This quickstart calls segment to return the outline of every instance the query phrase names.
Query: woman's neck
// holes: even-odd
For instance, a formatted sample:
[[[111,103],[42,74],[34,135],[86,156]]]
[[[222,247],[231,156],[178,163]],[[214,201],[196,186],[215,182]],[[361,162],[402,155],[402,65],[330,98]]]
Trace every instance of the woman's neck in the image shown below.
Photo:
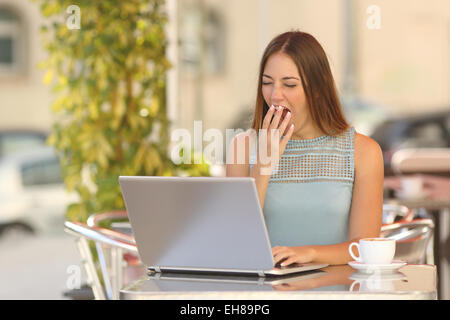
[[[296,140],[302,140],[318,138],[319,137],[325,135],[325,133],[315,126],[311,124],[311,125],[303,127],[296,131],[292,134],[291,139]]]

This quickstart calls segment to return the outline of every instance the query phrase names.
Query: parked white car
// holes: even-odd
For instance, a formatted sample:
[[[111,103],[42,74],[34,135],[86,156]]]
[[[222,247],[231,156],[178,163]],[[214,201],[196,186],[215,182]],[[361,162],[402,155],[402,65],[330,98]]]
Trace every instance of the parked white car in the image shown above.
[[[69,194],[66,190],[62,180],[59,160],[52,148],[42,147],[0,158],[0,227],[20,227],[38,232],[46,231],[56,227],[63,227],[64,216],[68,204],[78,200],[75,193]]]
[[[48,134],[48,132],[42,130],[32,129],[21,129],[17,128],[15,129],[0,129],[0,158],[7,156],[11,154],[27,150],[33,148],[40,148],[46,146],[46,141]]]

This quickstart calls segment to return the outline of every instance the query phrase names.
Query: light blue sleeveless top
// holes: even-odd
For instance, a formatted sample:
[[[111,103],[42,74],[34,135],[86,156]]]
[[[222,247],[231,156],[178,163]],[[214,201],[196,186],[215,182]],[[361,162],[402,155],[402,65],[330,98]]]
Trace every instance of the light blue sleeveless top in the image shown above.
[[[348,241],[348,232],[349,214],[351,206],[354,175],[354,137],[355,131],[352,127],[336,137],[325,135],[317,138],[304,140],[289,140],[278,165],[274,170],[270,178],[265,198],[263,211],[272,247],[279,246],[324,245]],[[256,162],[256,144],[254,144],[250,166]]]

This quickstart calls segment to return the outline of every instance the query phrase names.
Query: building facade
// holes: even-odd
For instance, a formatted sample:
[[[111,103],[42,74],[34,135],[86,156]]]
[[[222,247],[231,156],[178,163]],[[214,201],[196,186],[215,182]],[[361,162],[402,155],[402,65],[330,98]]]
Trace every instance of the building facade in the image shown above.
[[[203,120],[203,129],[216,128],[223,130],[248,124],[253,108],[256,90],[259,62],[263,49],[275,35],[295,28],[310,33],[317,38],[326,51],[340,94],[357,96],[380,105],[392,113],[423,112],[450,107],[450,2],[446,0],[376,0],[323,0],[319,2],[312,0],[173,0],[176,20],[176,35],[177,39],[175,84],[171,90],[176,90],[173,114],[174,126],[193,130],[194,120]],[[32,127],[50,130],[53,119],[50,108],[53,97],[49,88],[43,82],[43,72],[36,66],[46,55],[40,40],[39,27],[43,21],[36,3],[26,0],[0,0],[0,128]]]

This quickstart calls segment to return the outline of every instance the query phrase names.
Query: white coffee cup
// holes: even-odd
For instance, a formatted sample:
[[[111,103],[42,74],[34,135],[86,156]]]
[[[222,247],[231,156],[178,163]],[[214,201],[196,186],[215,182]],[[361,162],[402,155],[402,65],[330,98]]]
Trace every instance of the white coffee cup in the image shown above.
[[[403,197],[407,197],[411,198],[415,197],[419,197],[422,195],[423,189],[423,182],[421,177],[417,176],[407,176],[401,178],[401,182],[402,188],[401,193]]]
[[[366,238],[359,240],[359,244],[358,242],[352,242],[349,247],[349,252],[352,257],[355,261],[360,262],[367,264],[390,264],[394,258],[396,242],[392,239],[378,238]],[[351,249],[355,246],[358,247],[359,257],[355,256]]]

